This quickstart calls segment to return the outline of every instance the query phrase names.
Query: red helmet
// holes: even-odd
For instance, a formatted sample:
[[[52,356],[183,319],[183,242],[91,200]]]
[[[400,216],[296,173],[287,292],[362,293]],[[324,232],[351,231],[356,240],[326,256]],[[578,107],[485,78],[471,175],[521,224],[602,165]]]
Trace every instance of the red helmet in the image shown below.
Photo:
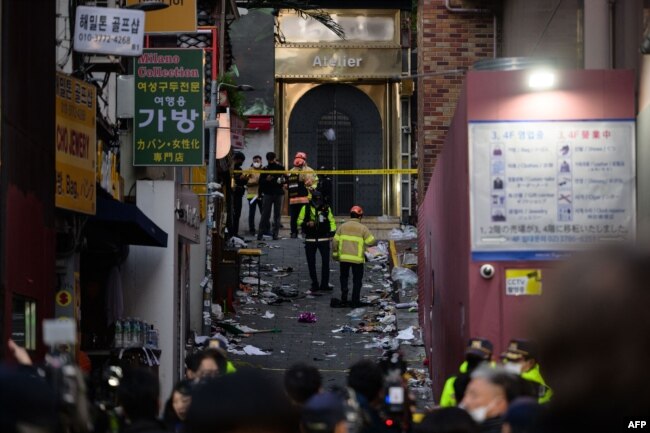
[[[350,213],[353,213],[357,215],[363,215],[363,209],[359,206],[355,205],[350,209]]]
[[[307,157],[306,153],[302,152],[297,152],[294,158],[299,158],[305,160],[307,159]]]

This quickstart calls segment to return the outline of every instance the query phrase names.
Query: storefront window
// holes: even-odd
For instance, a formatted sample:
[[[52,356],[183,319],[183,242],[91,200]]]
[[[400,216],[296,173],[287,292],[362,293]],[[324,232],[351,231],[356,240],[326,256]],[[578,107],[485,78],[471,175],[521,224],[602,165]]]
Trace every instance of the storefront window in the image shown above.
[[[36,350],[36,302],[27,298],[19,296],[14,296],[12,303],[12,325],[11,338],[19,345],[29,350]]]

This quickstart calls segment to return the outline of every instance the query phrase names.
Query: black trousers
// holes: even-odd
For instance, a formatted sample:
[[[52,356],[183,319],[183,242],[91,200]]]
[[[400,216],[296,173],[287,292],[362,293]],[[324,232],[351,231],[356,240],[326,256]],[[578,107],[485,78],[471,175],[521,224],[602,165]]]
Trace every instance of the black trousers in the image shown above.
[[[248,200],[249,204],[249,213],[248,220],[249,230],[253,235],[255,232],[255,218],[256,210],[259,209],[260,217],[262,214],[262,197],[257,197],[251,205],[251,199]]]
[[[356,303],[360,302],[360,294],[362,286],[362,282],[364,273],[364,263],[354,264],[356,263],[340,262],[340,273],[341,295],[341,301],[347,301],[348,293],[349,270],[352,269],[353,280],[352,303]]]
[[[329,281],[330,261],[330,241],[323,241],[315,242],[305,241],[305,249],[312,289],[328,290]],[[321,274],[321,281],[319,286],[316,267],[316,252],[319,251],[322,259]]]
[[[238,235],[239,227],[239,223],[241,215],[242,209],[243,193],[238,193],[235,191],[233,191],[233,208],[232,231],[232,235]]]
[[[277,235],[279,231],[282,204],[284,195],[271,195],[267,194],[263,196],[262,211],[262,215],[260,220],[258,236],[269,232],[271,223],[270,222],[271,210],[273,207],[273,214],[274,218],[272,235]]]
[[[299,216],[302,207],[306,205],[303,203],[298,203],[296,204],[290,204],[290,222],[291,234],[298,234],[297,220]]]

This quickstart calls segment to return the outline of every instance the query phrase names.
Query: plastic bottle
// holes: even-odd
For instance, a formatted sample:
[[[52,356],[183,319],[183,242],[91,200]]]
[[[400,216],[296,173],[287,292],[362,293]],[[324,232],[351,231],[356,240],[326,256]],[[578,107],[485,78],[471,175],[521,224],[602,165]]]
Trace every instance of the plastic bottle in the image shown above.
[[[124,320],[123,331],[124,335],[123,339],[124,339],[123,347],[127,347],[127,348],[132,346],[132,338],[133,334],[132,329],[132,321],[130,317],[127,317],[125,321]]]
[[[135,318],[134,322],[133,331],[133,335],[132,339],[133,343],[131,346],[136,347],[140,346],[141,336],[142,333],[141,322],[139,318]]]
[[[115,323],[115,327],[114,346],[115,348],[119,348],[123,347],[123,334],[122,323],[122,319],[117,319]]]

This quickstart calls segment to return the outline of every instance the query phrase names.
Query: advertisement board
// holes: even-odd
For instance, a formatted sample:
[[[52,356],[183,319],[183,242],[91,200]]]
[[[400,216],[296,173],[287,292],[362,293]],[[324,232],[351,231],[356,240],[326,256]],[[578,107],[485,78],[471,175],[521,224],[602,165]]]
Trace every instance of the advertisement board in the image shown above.
[[[636,186],[635,181],[635,123],[631,120],[570,121],[469,122],[469,150],[472,258],[478,260],[553,259],[574,250],[599,243],[634,239],[635,231]]]
[[[145,49],[142,56],[138,57],[134,63],[135,108],[134,113],[134,166],[198,166],[203,164],[204,156],[203,98],[204,86],[204,66],[203,49]]]
[[[74,50],[78,52],[127,56],[136,56],[142,54],[144,34],[145,15],[143,11],[101,7],[79,6],[76,9],[75,21]]]
[[[56,207],[92,215],[96,214],[96,193],[95,188],[97,151],[96,150],[96,91],[95,86],[62,73],[57,73],[55,86],[56,94],[56,136],[55,203]]]

